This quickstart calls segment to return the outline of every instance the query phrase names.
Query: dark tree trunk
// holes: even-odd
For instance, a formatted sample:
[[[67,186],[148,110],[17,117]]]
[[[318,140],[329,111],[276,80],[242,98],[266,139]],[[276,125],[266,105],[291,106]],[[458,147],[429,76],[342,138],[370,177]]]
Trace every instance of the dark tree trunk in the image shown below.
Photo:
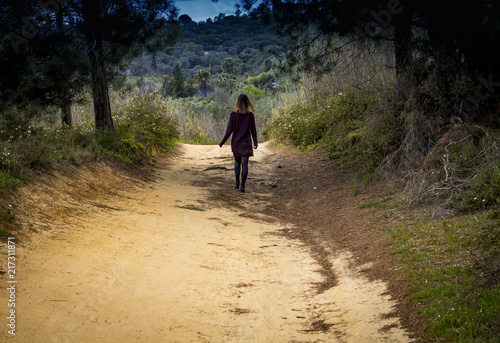
[[[83,22],[86,28],[87,44],[87,52],[91,67],[93,100],[94,104],[95,123],[96,127],[109,131],[113,131],[114,127],[111,113],[111,109],[109,96],[108,81],[106,71],[106,66],[103,54],[103,49],[102,38],[99,34],[99,13],[101,13],[99,9],[99,0],[86,0],[82,1]]]
[[[61,112],[62,122],[63,128],[66,127],[72,127],[72,120],[71,107],[71,103],[69,102],[67,102],[60,106]]]
[[[154,73],[156,73],[157,69],[157,62],[155,57],[155,53],[153,51],[152,56],[152,58],[151,67]]]
[[[395,28],[394,37],[395,61],[396,75],[399,77],[411,60],[412,24],[413,12],[408,1],[403,2],[404,6],[402,12],[393,16],[393,23]]]
[[[59,30],[63,30],[63,18],[64,20],[63,14],[63,10],[62,8],[58,8],[58,10],[56,12],[56,23],[57,27]]]
[[[202,83],[199,88],[200,96],[204,98],[207,96],[207,85],[203,85]]]
[[[103,42],[97,42],[93,52],[90,53],[91,63],[93,101],[94,105],[95,121],[96,128],[101,128],[110,131],[114,130],[113,120],[112,119],[107,76],[106,75],[105,62],[102,56],[102,48],[99,47]]]
[[[70,93],[66,88],[66,92],[67,97],[63,104],[60,106],[62,123],[63,128],[70,127],[71,129],[72,125],[71,101],[72,100],[67,100],[71,97],[67,95]],[[63,33],[64,28],[63,21],[63,11],[62,7],[58,8],[57,7],[56,16],[56,23],[58,30],[62,31]]]

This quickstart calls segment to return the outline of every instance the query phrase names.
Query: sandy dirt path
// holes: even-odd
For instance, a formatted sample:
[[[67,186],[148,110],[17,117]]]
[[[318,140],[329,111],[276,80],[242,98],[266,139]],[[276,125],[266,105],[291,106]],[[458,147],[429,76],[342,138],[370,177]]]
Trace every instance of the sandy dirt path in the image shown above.
[[[308,247],[279,235],[284,228],[275,221],[259,217],[259,207],[252,217],[236,207],[227,208],[214,206],[209,202],[210,188],[202,186],[209,173],[232,180],[230,147],[181,145],[154,177],[155,182],[140,182],[104,171],[89,171],[70,176],[54,177],[48,182],[24,188],[21,193],[25,200],[23,221],[29,233],[16,249],[15,335],[9,334],[7,274],[0,275],[4,279],[1,296],[2,337],[11,342],[403,342],[409,341],[397,318],[387,318],[393,305],[382,282],[369,282],[348,266],[349,252],[339,252],[332,261],[338,285],[320,294],[315,285],[322,281],[321,269],[311,256]],[[263,144],[252,161],[262,167],[250,166],[253,178],[249,182],[266,178],[266,157],[273,153]],[[265,194],[253,194],[250,184],[247,193],[241,195],[241,202],[256,196],[261,203],[266,201]],[[4,242],[0,257],[5,272],[7,247]],[[228,181],[228,192],[238,192],[231,187],[233,181]]]

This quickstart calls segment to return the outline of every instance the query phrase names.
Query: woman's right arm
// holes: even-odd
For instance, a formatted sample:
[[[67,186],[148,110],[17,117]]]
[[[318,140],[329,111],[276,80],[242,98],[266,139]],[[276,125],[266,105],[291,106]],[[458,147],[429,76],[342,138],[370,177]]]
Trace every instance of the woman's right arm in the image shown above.
[[[257,137],[257,133],[255,121],[255,118],[252,112],[251,114],[251,125],[250,130],[251,134],[254,144],[254,149],[257,149],[258,145]]]
[[[219,144],[220,147],[222,147],[232,133],[233,131],[233,114],[231,113],[229,121],[225,135],[221,142]]]

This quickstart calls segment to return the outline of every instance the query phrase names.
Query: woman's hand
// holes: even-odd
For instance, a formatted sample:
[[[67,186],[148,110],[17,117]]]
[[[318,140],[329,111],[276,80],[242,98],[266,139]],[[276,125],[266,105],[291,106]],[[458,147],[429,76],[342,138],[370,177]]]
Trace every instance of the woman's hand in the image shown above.
[[[255,145],[254,148],[255,150],[259,147]]]

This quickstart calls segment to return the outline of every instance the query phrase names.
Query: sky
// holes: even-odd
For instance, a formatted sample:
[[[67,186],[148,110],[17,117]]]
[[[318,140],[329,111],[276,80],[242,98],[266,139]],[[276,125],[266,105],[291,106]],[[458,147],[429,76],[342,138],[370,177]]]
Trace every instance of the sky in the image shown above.
[[[220,13],[224,13],[227,15],[234,15],[236,10],[234,5],[240,1],[236,0],[219,0],[216,4],[210,0],[176,0],[175,4],[180,10],[178,15],[186,14],[190,16],[195,22],[204,21],[209,18],[214,18]]]

